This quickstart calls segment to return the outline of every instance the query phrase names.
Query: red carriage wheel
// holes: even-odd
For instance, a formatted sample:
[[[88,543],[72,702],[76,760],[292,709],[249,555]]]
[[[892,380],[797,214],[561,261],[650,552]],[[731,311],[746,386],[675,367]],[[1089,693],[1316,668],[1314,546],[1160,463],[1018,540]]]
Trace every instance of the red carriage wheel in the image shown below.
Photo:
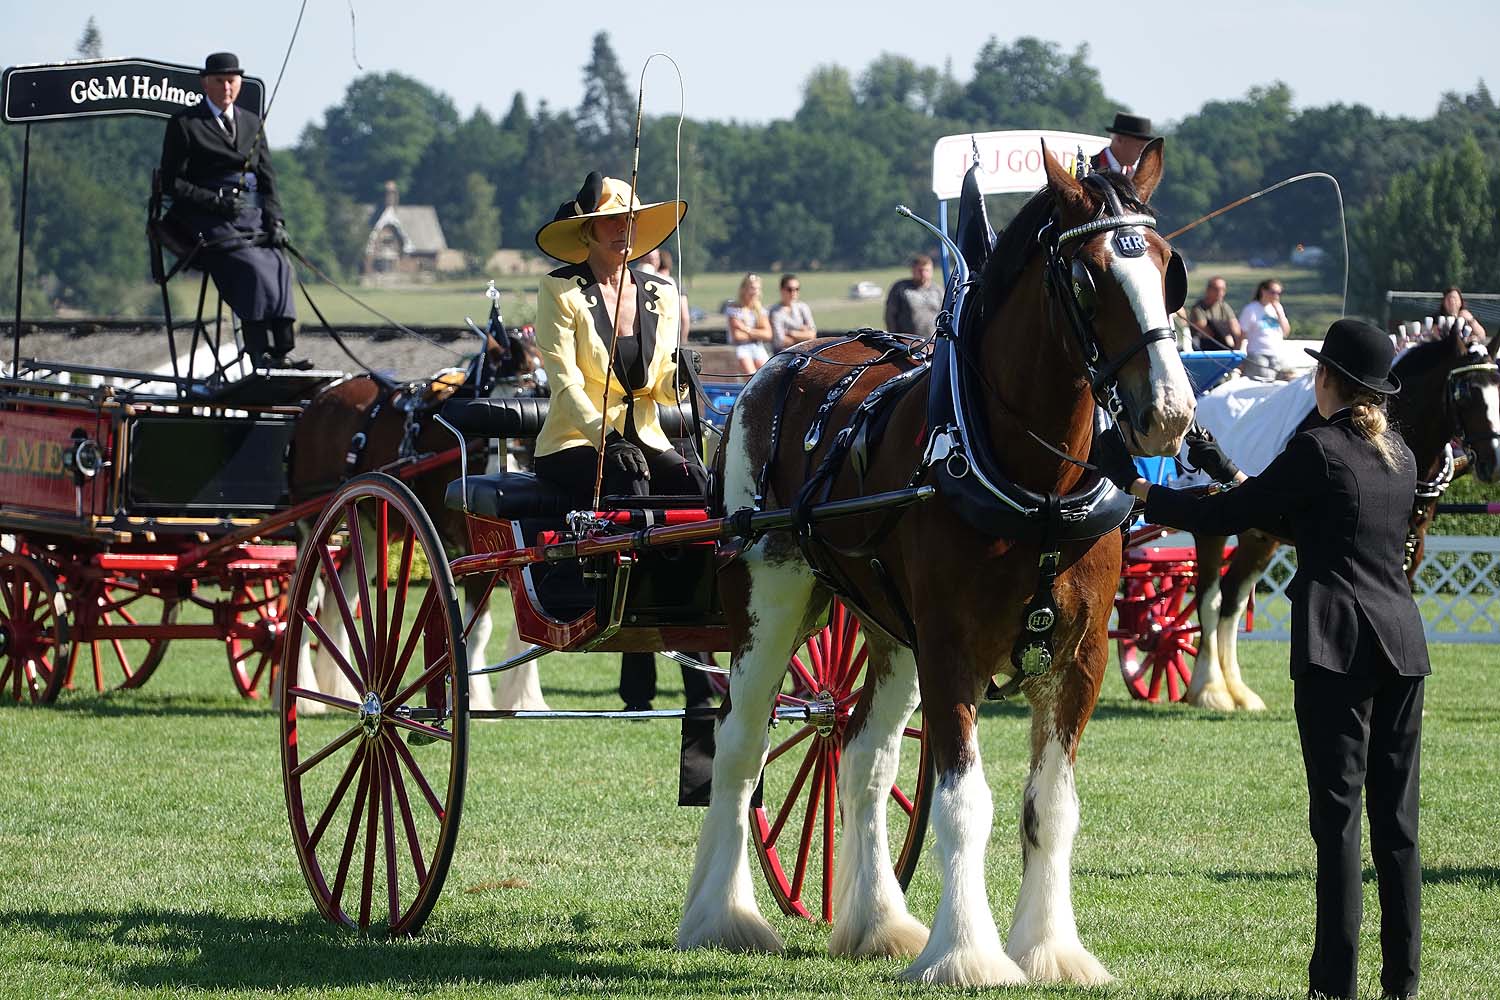
[[[793,656],[785,687],[791,692],[778,695],[778,705],[810,705],[815,713],[809,722],[784,724],[775,729],[762,777],[761,804],[751,807],[751,836],[773,896],[785,914],[832,922],[838,765],[848,724],[859,698],[867,651],[856,619],[837,601],[833,601],[828,626],[813,634]],[[887,812],[890,841],[897,851],[893,862],[896,876],[904,890],[914,873],[927,826],[932,774],[920,723],[913,721],[904,729],[907,742],[897,783],[890,790]]]
[[[0,554],[0,697],[7,696],[18,702],[49,703],[55,700],[65,678],[70,646],[70,632],[65,599],[52,571],[29,556]]]
[[[281,655],[281,644],[287,628],[287,581],[279,576],[240,580],[235,585],[228,600],[215,611],[224,617],[226,651],[231,679],[236,689],[245,698],[258,699],[263,686],[268,691],[273,688]]]
[[[135,627],[156,617],[163,626],[176,622],[180,602],[175,598],[163,598],[138,579],[113,577],[89,583],[77,597],[74,609],[75,637],[63,683],[69,689],[80,685],[79,671],[92,680],[93,690],[101,692],[117,687],[133,689],[143,686],[163,660],[170,640],[163,638],[144,640],[92,637],[97,628],[118,626]]]
[[[1121,672],[1128,691],[1134,699],[1160,702],[1164,686],[1169,701],[1180,701],[1192,680],[1191,659],[1197,655],[1196,640],[1199,630],[1195,617],[1197,605],[1192,593],[1195,577],[1191,567],[1166,565],[1158,567],[1149,565],[1127,568],[1124,593],[1116,602],[1119,614],[1118,651]]]
[[[316,906],[326,919],[365,931],[375,927],[395,936],[417,932],[433,907],[450,865],[461,811],[467,762],[468,686],[461,637],[462,626],[452,577],[433,523],[406,486],[387,475],[369,474],[354,478],[332,495],[301,555],[293,581],[277,692],[284,787],[295,850]],[[319,639],[361,697],[357,703],[296,686],[295,654],[304,631]],[[309,597],[318,581],[324,586],[324,602],[337,609],[348,637],[347,658],[314,616]],[[351,593],[342,588],[330,549],[346,543],[357,571]],[[299,719],[298,700],[319,702],[331,709],[326,714]],[[420,558],[428,567],[430,582],[413,579],[413,563]]]

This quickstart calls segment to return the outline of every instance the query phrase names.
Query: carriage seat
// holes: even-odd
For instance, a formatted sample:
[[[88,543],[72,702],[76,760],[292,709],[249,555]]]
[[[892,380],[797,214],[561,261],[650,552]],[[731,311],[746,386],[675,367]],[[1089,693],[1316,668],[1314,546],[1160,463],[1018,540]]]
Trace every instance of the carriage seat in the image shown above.
[[[539,435],[548,413],[550,400],[545,397],[508,397],[510,398],[452,399],[443,405],[441,412],[443,418],[465,435],[508,439],[534,439]],[[658,414],[663,430],[667,437],[673,440],[692,436],[693,414],[690,404],[684,402],[674,407],[658,405]]]
[[[507,472],[490,475],[475,475],[453,481],[448,485],[445,495],[445,506],[454,510],[463,510],[467,498],[467,508],[475,514],[500,520],[543,518],[557,518],[580,506],[573,495],[530,473]]]

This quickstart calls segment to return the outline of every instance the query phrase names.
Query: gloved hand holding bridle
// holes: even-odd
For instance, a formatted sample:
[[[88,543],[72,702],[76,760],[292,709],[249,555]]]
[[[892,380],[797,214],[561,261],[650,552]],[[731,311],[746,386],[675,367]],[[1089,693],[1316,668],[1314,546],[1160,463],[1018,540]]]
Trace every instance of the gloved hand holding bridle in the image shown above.
[[[1224,452],[1210,431],[1194,422],[1190,427],[1186,435],[1188,460],[1193,466],[1209,475],[1213,479],[1220,483],[1231,484],[1235,481],[1241,470]]]

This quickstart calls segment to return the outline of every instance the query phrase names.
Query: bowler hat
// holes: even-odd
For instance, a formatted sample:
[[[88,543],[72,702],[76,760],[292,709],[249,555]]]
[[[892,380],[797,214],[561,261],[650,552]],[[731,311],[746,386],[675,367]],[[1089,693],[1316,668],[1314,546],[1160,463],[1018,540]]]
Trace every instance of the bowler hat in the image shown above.
[[[219,75],[243,75],[243,71],[235,54],[227,52],[216,52],[206,57],[204,67],[200,72],[200,76]]]
[[[1321,350],[1305,349],[1308,354],[1364,387],[1381,394],[1398,392],[1401,384],[1389,373],[1395,352],[1391,338],[1375,326],[1356,319],[1344,318],[1334,322],[1327,331]]]
[[[636,260],[663,244],[675,229],[687,210],[687,202],[675,201],[642,204],[634,195],[628,182],[590,172],[576,198],[559,206],[552,221],[542,227],[536,235],[537,246],[550,257],[570,263],[583,263],[588,257],[589,249],[582,232],[584,224],[593,219],[635,213],[634,236],[629,252],[629,259]]]
[[[1111,126],[1106,129],[1107,132],[1145,140],[1154,139],[1150,118],[1124,113],[1117,113]]]

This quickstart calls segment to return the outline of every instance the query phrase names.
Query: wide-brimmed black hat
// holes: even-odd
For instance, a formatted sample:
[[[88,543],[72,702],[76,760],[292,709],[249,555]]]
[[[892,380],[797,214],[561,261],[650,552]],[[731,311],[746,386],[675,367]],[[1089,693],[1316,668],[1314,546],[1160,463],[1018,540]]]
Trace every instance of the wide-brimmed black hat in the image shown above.
[[[1344,318],[1334,322],[1327,331],[1321,350],[1306,349],[1306,353],[1343,374],[1358,384],[1378,393],[1387,394],[1399,391],[1400,383],[1389,373],[1396,352],[1391,338],[1377,327],[1356,319]]]
[[[243,71],[235,54],[227,52],[211,53],[205,60],[205,64],[199,76],[218,75],[243,75]]]
[[[1150,118],[1124,113],[1117,113],[1111,126],[1106,129],[1107,132],[1145,140],[1154,139]]]

